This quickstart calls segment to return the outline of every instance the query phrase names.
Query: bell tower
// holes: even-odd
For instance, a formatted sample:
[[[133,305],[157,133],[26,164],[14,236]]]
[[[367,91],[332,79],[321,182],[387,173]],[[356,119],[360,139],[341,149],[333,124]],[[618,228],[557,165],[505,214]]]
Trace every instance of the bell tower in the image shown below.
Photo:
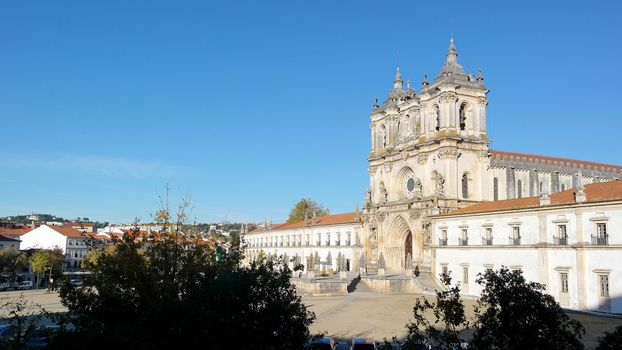
[[[490,163],[488,147],[489,141],[486,129],[487,90],[480,70],[476,76],[466,73],[458,61],[458,51],[451,37],[444,63],[437,77],[430,83],[426,74],[417,94],[408,82],[405,90],[399,66],[396,72],[392,88],[381,106],[376,99],[370,115],[371,147],[369,158],[370,187],[367,194],[364,217],[367,237],[365,254],[372,265],[382,253],[387,268],[404,269],[409,253],[414,264],[425,265],[428,260],[425,249],[430,243],[426,228],[427,216],[441,212],[445,212],[487,199],[488,167]]]

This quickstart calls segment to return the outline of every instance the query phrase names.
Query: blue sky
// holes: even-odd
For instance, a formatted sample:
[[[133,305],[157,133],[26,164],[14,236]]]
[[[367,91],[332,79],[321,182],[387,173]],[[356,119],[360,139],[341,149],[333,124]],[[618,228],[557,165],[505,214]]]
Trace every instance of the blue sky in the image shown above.
[[[0,216],[36,212],[121,222],[137,217],[148,220],[167,182],[174,198],[190,193],[194,206],[192,214],[198,221],[243,221],[284,220],[293,204],[302,197],[311,197],[336,212],[350,211],[363,200],[368,181],[366,157],[369,149],[368,115],[375,96],[383,100],[390,89],[399,50],[402,74],[418,88],[424,71],[435,77],[442,65],[450,34],[454,34],[462,66],[474,72],[481,66],[490,90],[488,124],[493,149],[532,153],[622,164],[621,129],[622,76],[619,15],[622,11],[619,1],[579,2],[433,1],[107,1],[0,1]]]

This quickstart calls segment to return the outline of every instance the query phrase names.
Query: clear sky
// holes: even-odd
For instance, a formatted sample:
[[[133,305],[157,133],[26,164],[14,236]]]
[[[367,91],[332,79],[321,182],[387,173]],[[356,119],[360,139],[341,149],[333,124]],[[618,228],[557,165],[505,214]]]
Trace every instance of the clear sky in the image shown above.
[[[494,149],[567,157],[622,165],[622,87],[620,1],[488,1],[218,1],[55,1],[0,1],[0,216],[35,212],[121,222],[139,217],[145,220],[158,205],[157,196],[169,182],[175,198],[190,193],[194,205],[193,216],[200,221],[282,221],[300,197],[311,197],[335,212],[351,211],[362,202],[368,185],[369,115],[375,95],[383,101],[391,87],[399,50],[402,74],[418,88],[424,71],[433,77],[440,71],[452,31],[464,68],[475,73],[481,66],[489,88],[488,126]]]

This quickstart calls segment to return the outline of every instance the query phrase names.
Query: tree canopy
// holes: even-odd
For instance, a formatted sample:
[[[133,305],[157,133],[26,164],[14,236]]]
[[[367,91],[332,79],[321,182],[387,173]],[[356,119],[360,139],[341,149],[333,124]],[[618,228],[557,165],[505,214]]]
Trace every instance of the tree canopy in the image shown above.
[[[308,327],[315,317],[306,308],[290,283],[291,271],[280,264],[271,261],[244,266],[240,265],[241,255],[236,246],[218,258],[214,243],[195,236],[191,238],[181,231],[179,221],[170,223],[171,213],[158,212],[162,231],[143,236],[137,229],[127,234],[112,249],[99,251],[98,255],[86,260],[85,264],[91,273],[86,278],[84,287],[63,286],[60,293],[62,302],[69,310],[63,323],[71,323],[73,329],[60,332],[51,348],[74,349],[90,348],[95,349],[124,348],[132,349],[175,348],[193,348],[198,344],[205,348],[262,349],[293,349],[302,348],[309,335]]]
[[[484,288],[474,311],[475,316],[473,320],[465,318],[464,305],[460,297],[460,285],[451,286],[448,276],[442,276],[446,289],[436,292],[436,303],[419,297],[413,310],[415,320],[407,325],[408,333],[404,349],[416,349],[415,344],[425,342],[433,345],[435,349],[455,349],[467,342],[462,336],[462,332],[469,329],[473,330],[473,337],[468,343],[470,349],[502,349],[506,350],[531,349],[583,349],[582,338],[585,329],[578,321],[570,319],[551,295],[543,293],[544,285],[532,282],[527,282],[520,271],[511,271],[505,266],[496,271],[491,270],[478,277],[477,282]]]
[[[327,215],[330,213],[330,209],[325,208],[320,204],[313,200],[308,198],[303,198],[297,202],[290,212],[287,222],[290,223],[301,221],[306,218],[319,217]]]

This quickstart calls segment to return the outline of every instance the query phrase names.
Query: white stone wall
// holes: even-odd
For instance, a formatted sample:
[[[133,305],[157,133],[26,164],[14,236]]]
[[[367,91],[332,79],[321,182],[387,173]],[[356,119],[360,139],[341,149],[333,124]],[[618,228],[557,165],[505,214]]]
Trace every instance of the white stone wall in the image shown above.
[[[362,224],[348,224],[326,225],[320,226],[289,229],[280,229],[257,232],[252,232],[244,236],[246,261],[249,262],[258,257],[261,251],[265,254],[280,256],[287,254],[289,261],[297,255],[307,272],[307,257],[318,253],[322,270],[331,269],[337,271],[337,258],[340,252],[349,262],[350,270],[355,270],[358,266],[360,253],[362,228]],[[332,261],[330,266],[326,259],[330,251]],[[288,261],[288,266],[293,267],[293,262]]]
[[[521,268],[527,280],[538,282],[546,285],[546,292],[552,295],[565,307],[584,310],[598,310],[622,314],[622,202],[617,202],[576,204],[480,214],[438,216],[432,218],[434,260],[433,273],[440,274],[445,266],[452,274],[454,284],[463,282],[463,268],[468,267],[468,284],[463,286],[464,294],[478,296],[482,288],[475,283],[477,274],[484,272],[488,268],[496,269],[503,265],[515,269]],[[596,235],[597,223],[606,223],[609,244],[601,245],[591,239]],[[515,224],[520,226],[520,246],[510,245],[509,237]],[[600,296],[600,275],[608,276],[609,286],[608,297]],[[493,246],[483,245],[482,238],[486,227],[493,227]],[[567,245],[562,245],[555,238],[559,236],[559,225],[566,225]],[[468,246],[459,246],[459,238],[464,227],[468,230]],[[568,293],[561,293],[561,273],[568,275]],[[444,229],[447,234],[447,246],[440,244]]]

